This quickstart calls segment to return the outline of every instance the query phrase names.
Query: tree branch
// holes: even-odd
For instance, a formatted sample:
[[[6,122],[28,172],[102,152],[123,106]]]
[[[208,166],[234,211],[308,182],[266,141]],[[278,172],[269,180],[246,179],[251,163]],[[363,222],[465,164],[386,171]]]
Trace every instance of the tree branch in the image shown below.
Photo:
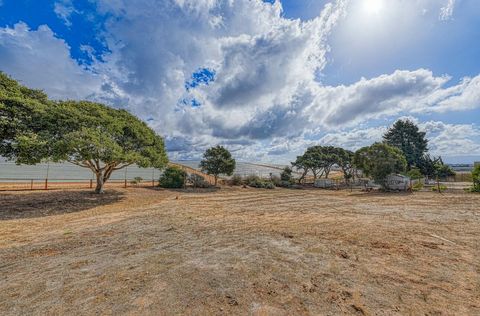
[[[122,166],[118,167],[114,167],[113,169],[114,171],[119,170],[120,170],[133,164],[134,163],[128,163],[130,164],[126,164]]]

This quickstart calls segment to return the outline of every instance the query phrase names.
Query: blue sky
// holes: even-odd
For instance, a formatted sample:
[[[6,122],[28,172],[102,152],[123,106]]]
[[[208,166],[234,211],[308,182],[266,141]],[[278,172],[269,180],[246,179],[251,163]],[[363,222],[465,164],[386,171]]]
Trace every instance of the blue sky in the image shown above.
[[[282,1],[214,0],[123,0],[0,0],[0,70],[32,87],[43,89],[54,98],[88,99],[127,109],[144,119],[166,138],[171,157],[175,159],[197,158],[208,145],[223,144],[230,148],[239,159],[278,162],[287,162],[312,144],[335,144],[354,149],[381,139],[382,132],[399,117],[409,117],[428,133],[432,154],[443,156],[448,162],[470,162],[480,158],[480,2],[473,0],[418,0],[405,2],[400,0],[286,0]]]

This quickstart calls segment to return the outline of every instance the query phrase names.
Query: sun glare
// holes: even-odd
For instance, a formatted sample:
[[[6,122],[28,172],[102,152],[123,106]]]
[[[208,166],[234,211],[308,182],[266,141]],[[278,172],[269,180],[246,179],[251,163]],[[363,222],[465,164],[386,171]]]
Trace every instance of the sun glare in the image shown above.
[[[370,14],[378,14],[382,11],[383,5],[384,5],[383,0],[364,0],[364,5],[363,3],[364,9],[365,11]]]

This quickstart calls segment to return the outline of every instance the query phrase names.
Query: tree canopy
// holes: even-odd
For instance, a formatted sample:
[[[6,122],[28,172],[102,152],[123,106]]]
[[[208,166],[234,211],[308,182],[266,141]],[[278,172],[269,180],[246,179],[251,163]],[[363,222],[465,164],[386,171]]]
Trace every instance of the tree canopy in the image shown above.
[[[384,143],[379,143],[377,142],[370,146],[364,147],[355,152],[354,161],[355,166],[363,171],[365,175],[373,178],[375,182],[384,187],[385,187],[387,177],[391,174],[404,172],[406,168],[407,163],[402,151],[397,148]]]
[[[158,135],[142,121],[125,110],[114,109],[102,104],[84,101],[66,101],[56,102],[48,100],[44,93],[20,86],[17,82],[0,73],[0,155],[19,163],[34,164],[43,160],[62,161],[67,161],[79,166],[90,169],[96,175],[97,181],[96,193],[103,193],[103,185],[110,177],[113,172],[134,164],[143,167],[163,168],[168,161],[162,137]]]
[[[337,165],[341,168],[345,178],[348,179],[353,176],[353,170],[352,166],[353,152],[338,147],[328,146],[313,146],[308,148],[303,155],[297,157],[295,161],[290,164],[298,170],[302,170],[302,175],[299,180],[299,181],[303,180],[309,171],[311,171],[315,180],[318,178],[323,176],[328,177],[333,166]]]
[[[200,163],[201,171],[214,176],[215,182],[215,186],[217,185],[218,175],[224,174],[230,176],[232,175],[235,169],[236,163],[234,158],[232,158],[231,153],[227,149],[222,146],[218,146],[207,149],[203,156],[203,158]]]
[[[400,149],[403,153],[407,162],[407,169],[409,170],[413,167],[420,167],[423,163],[424,156],[428,150],[428,141],[425,137],[426,133],[419,130],[418,126],[408,119],[406,120],[397,120],[390,129],[384,134],[383,138],[386,143]]]

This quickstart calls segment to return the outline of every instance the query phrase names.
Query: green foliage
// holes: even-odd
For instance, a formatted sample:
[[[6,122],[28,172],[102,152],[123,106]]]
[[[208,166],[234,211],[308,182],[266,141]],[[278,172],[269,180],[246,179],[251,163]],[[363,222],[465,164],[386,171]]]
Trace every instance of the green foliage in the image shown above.
[[[373,145],[361,148],[355,153],[354,160],[355,166],[363,171],[365,175],[373,178],[375,182],[385,188],[386,179],[389,175],[404,172],[406,167],[406,160],[401,150],[384,143],[374,143]]]
[[[134,185],[136,185],[140,184],[143,180],[143,178],[141,177],[135,177],[130,183]]]
[[[237,174],[233,175],[233,176],[230,181],[231,185],[238,186],[243,184],[243,180],[241,176]]]
[[[235,169],[236,164],[235,159],[233,159],[229,151],[222,146],[217,146],[209,149],[204,153],[203,159],[200,163],[201,170],[206,173],[214,176],[215,180],[215,185],[217,185],[217,180],[219,175],[224,174],[230,176],[232,175]]]
[[[187,176],[186,172],[179,168],[175,167],[167,167],[161,176],[159,182],[159,186],[165,188],[183,188],[184,186],[185,180]]]
[[[431,190],[435,192],[438,192],[440,188],[440,192],[446,191],[447,189],[448,188],[444,185],[440,185],[438,186],[436,185],[432,187]]]
[[[280,175],[280,180],[284,182],[289,182],[289,183],[293,182],[293,178],[292,174],[293,170],[290,167],[286,166],[282,171]]]
[[[141,167],[150,167],[163,168],[168,161],[165,150],[163,139],[139,119],[126,111],[114,109],[101,104],[83,101],[52,102],[42,91],[27,89],[5,75],[0,73],[0,155],[18,163],[35,164],[43,160],[66,161],[91,170],[97,175],[97,185],[96,192],[103,193],[103,185],[110,177],[113,172],[132,164],[136,164]]]
[[[257,176],[248,176],[245,180],[246,185],[257,188],[274,189],[275,187],[274,183],[271,181],[262,179]]]
[[[281,187],[283,182],[279,176],[275,175],[270,175],[270,182],[274,184],[273,185],[277,187]]]
[[[472,176],[473,187],[472,188],[472,192],[480,192],[480,164],[479,164],[475,166],[471,174]]]
[[[332,167],[336,164],[341,168],[344,173],[344,177],[347,179],[353,178],[353,167],[352,162],[353,156],[353,152],[341,148],[330,146],[313,146],[308,148],[302,156],[297,156],[296,162],[292,162],[292,166],[298,170],[302,170],[302,175],[299,180],[299,182],[303,180],[310,170],[313,174],[314,180],[323,176],[328,177]]]
[[[412,121],[408,120],[399,120],[387,131],[383,137],[385,142],[391,146],[398,148],[402,151],[406,159],[407,165],[407,170],[410,170],[412,167],[421,165],[424,156],[428,150],[428,141],[425,137],[425,132],[421,132],[418,127]]]
[[[421,172],[420,169],[416,168],[413,168],[407,172],[407,176],[414,180],[416,180],[424,178],[424,176]]]
[[[413,184],[412,189],[414,191],[419,191],[423,189],[424,185],[422,182],[415,182],[417,183]]]
[[[211,187],[210,183],[209,182],[205,180],[205,178],[197,174],[190,174],[188,177],[188,181],[196,188],[207,188]]]
[[[440,178],[445,178],[453,176],[456,174],[450,166],[443,164],[443,162],[440,162],[435,164],[435,175],[439,177]]]

